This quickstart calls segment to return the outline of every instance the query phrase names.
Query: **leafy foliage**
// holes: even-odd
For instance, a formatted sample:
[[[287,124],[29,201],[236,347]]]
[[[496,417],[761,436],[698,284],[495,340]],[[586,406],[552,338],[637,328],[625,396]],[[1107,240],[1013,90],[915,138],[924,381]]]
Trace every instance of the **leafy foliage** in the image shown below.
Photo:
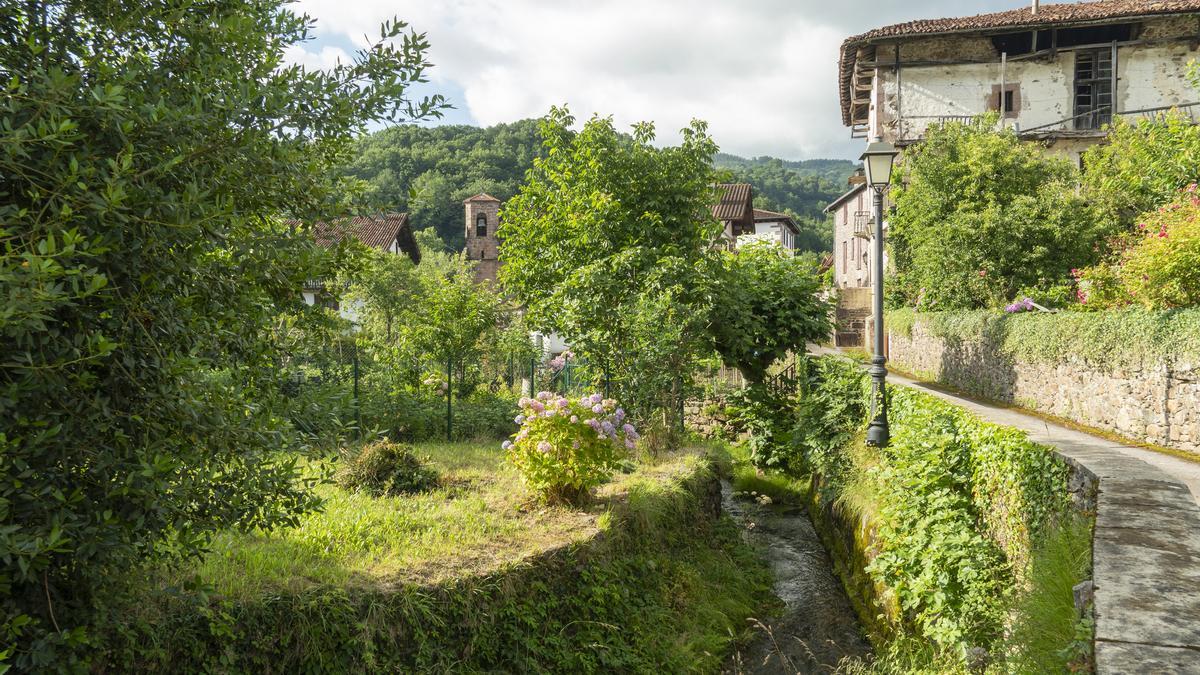
[[[350,491],[363,491],[373,496],[396,496],[428,490],[436,486],[439,480],[437,472],[416,455],[412,447],[380,439],[344,453],[336,478],[339,485]]]
[[[408,211],[412,222],[421,228],[433,228],[452,250],[461,250],[465,243],[462,200],[484,191],[506,202],[517,193],[535,159],[546,156],[537,120],[530,119],[483,128],[462,125],[428,126],[399,125],[365,136],[357,142],[354,156],[343,171],[367,184],[367,192],[381,211]],[[766,157],[747,159],[718,152],[713,160],[718,167],[729,171],[729,179],[755,185],[755,207],[791,213],[801,229],[796,245],[803,250],[824,251],[831,249],[832,232],[821,209],[841,192],[854,165],[846,160],[808,160],[795,162]]]
[[[454,250],[461,250],[465,244],[465,236],[462,201],[483,191],[507,202],[516,193],[534,159],[543,153],[536,120],[521,121],[484,128],[456,125],[429,127],[409,125],[395,126],[361,138],[357,143],[353,159],[345,168],[346,173],[367,183],[369,195],[381,210],[409,212],[411,221],[421,228],[431,228]]]
[[[818,473],[822,501],[837,501],[852,483],[866,484],[873,507],[871,523],[876,529],[876,554],[867,569],[873,580],[887,588],[899,602],[902,623],[911,629],[911,636],[935,643],[944,657],[962,662],[968,647],[994,648],[1001,637],[1013,587],[1028,573],[1032,548],[1068,510],[1067,466],[1047,448],[1030,442],[1023,433],[986,423],[951,405],[921,393],[898,387],[890,387],[891,445],[876,452],[857,443],[866,421],[867,377],[860,367],[848,362],[824,363],[819,359],[805,397],[809,416],[825,423],[801,442],[809,466]],[[823,400],[855,400],[853,404],[820,415]]]
[[[1118,240],[1112,258],[1093,267],[1079,271],[1079,301],[1089,307],[1099,309],[1135,304],[1151,309],[1165,309],[1191,307],[1200,304],[1200,221],[1200,198],[1197,194],[1197,186],[1193,183],[1182,191],[1175,199],[1152,212],[1142,215],[1134,230]]]
[[[1114,226],[1098,218],[1075,188],[1078,172],[1066,160],[1049,158],[1033,145],[1022,142],[1012,130],[995,131],[994,117],[985,116],[971,123],[952,122],[932,127],[923,143],[907,151],[895,174],[894,204],[889,233],[897,276],[891,302],[935,310],[1002,306],[1015,297],[1068,282],[1070,270],[1097,260],[1102,239],[1114,232]]]
[[[330,71],[309,71],[283,62],[286,49],[304,39],[312,22],[272,0],[247,4],[188,0],[115,4],[67,0],[3,4],[0,21],[0,67],[5,95],[0,103],[0,318],[4,346],[0,379],[0,578],[3,640],[12,663],[25,671],[72,667],[69,651],[87,641],[91,612],[128,573],[145,562],[196,555],[215,529],[277,527],[315,506],[291,461],[275,452],[297,443],[296,435],[261,402],[272,394],[277,353],[270,327],[284,313],[299,311],[297,289],[325,267],[303,229],[284,226],[276,218],[326,219],[347,214],[354,189],[334,177],[354,135],[373,122],[410,120],[437,113],[441,98],[414,101],[404,94],[409,84],[424,81],[426,40],[396,20],[383,25],[378,42]]]
[[[713,174],[709,159],[716,149],[700,121],[685,129],[681,146],[662,148],[653,146],[654,130],[649,124],[635,125],[633,137],[617,133],[610,118],[592,118],[577,134],[568,130],[574,120],[565,109],[554,109],[541,124],[548,154],[535,162],[521,191],[503,208],[501,226],[501,283],[527,310],[532,327],[565,336],[582,359],[606,373],[611,395],[625,403],[638,421],[675,407],[695,371],[696,359],[707,347],[705,319],[715,257],[711,248],[721,228],[710,213]]]
[[[596,393],[574,400],[541,391],[535,399],[524,398],[520,401],[522,413],[516,418],[521,426],[511,442],[505,442],[508,461],[518,469],[527,485],[543,499],[551,503],[578,503],[594,487],[606,480],[623,457],[634,448],[639,436],[635,428],[625,420],[625,411],[617,406],[615,401]]]
[[[1126,231],[1132,229],[1140,214],[1150,212],[1170,200],[1184,187],[1200,180],[1200,130],[1185,114],[1173,111],[1151,118],[1141,118],[1134,122],[1121,118],[1116,120],[1108,130],[1107,142],[1093,146],[1083,156],[1085,170],[1082,176],[1084,194],[1097,208],[1099,218],[1116,226],[1113,231]]]
[[[715,346],[727,365],[737,367],[750,383],[761,383],[772,363],[790,353],[804,351],[807,343],[828,335],[830,307],[816,296],[820,286],[813,260],[805,257],[795,257],[774,245],[764,243],[744,246],[736,252],[724,252],[721,257],[722,274],[717,284],[709,323]]]

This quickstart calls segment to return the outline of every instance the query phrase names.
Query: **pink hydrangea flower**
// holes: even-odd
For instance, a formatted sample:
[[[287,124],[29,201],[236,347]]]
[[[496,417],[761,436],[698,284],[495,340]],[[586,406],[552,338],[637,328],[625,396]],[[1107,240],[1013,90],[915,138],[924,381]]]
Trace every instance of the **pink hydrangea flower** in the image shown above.
[[[544,454],[549,454],[552,448],[551,444],[549,442],[542,440],[537,445],[537,450]]]

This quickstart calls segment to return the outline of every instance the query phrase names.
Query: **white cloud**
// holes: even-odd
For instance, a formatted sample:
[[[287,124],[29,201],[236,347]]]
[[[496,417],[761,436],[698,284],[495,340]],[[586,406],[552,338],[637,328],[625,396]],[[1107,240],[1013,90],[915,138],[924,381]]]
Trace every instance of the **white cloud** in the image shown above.
[[[643,120],[655,121],[660,140],[671,143],[691,118],[705,119],[722,150],[748,156],[766,154],[788,158],[852,156],[862,141],[851,142],[841,125],[836,86],[837,49],[845,36],[885,23],[919,16],[970,13],[951,0],[882,1],[865,17],[860,4],[794,0],[486,0],[302,0],[297,7],[318,19],[315,48],[328,39],[358,45],[378,34],[379,22],[396,15],[430,36],[433,83],[453,83],[464,92],[464,100],[451,100],[484,125],[544,115],[551,105],[567,103],[578,118],[585,119],[594,113],[611,114],[621,126]],[[326,46],[314,52],[299,50],[292,57],[308,65],[348,57],[344,51]],[[978,12],[1011,6],[1002,0],[984,0]]]
[[[286,59],[310,69],[330,69],[339,63],[351,63],[351,57],[346,51],[338,47],[324,46],[315,51],[311,51],[303,45],[291,45],[284,54]]]

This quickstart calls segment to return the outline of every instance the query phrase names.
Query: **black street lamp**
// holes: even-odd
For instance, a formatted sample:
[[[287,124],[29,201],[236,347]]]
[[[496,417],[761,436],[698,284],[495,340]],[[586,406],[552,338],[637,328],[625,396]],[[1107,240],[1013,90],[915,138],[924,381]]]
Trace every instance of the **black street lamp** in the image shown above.
[[[884,351],[883,306],[884,249],[883,216],[883,196],[890,183],[893,163],[898,152],[892,144],[875,136],[861,157],[865,166],[867,182],[874,194],[874,245],[873,294],[874,350],[869,373],[873,381],[871,408],[871,420],[868,427],[866,439],[868,446],[887,447],[890,437],[887,415],[887,401],[885,383],[887,372]]]

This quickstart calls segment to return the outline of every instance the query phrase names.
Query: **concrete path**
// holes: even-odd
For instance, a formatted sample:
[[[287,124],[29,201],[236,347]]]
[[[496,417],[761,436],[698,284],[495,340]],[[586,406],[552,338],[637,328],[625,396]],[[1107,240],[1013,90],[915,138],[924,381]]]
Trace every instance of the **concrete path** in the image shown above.
[[[1057,425],[1017,410],[986,404],[939,390],[904,377],[889,375],[888,382],[917,389],[963,407],[989,422],[1024,430],[1032,440],[1052,447],[1100,479],[1093,550],[1096,663],[1097,673],[1200,673],[1200,464],[1120,443]],[[840,354],[833,350],[821,349],[817,353]]]

